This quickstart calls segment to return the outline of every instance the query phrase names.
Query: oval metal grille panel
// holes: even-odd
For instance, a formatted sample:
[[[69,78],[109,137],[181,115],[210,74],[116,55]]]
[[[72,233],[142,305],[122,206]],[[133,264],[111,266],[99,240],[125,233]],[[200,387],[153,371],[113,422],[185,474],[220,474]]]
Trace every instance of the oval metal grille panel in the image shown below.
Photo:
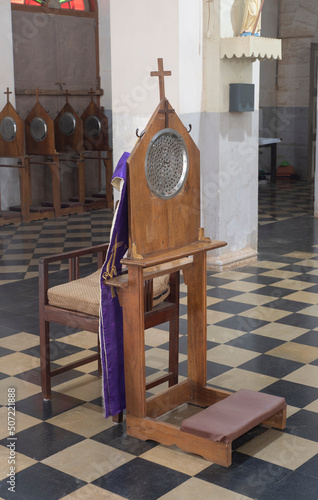
[[[74,133],[76,126],[76,120],[74,116],[71,112],[64,112],[60,117],[58,123],[59,128],[62,134],[67,135],[71,135]]]
[[[15,121],[12,117],[8,116],[2,119],[0,126],[0,134],[3,140],[7,142],[11,142],[16,137],[17,131],[17,126]]]
[[[46,138],[47,134],[47,125],[45,121],[45,120],[40,117],[36,117],[31,121],[30,128],[30,132],[33,139],[37,141],[42,141]]]
[[[156,134],[151,141],[148,147],[146,155],[145,164],[146,177],[148,185],[153,194],[162,199],[168,199],[174,197],[182,188],[187,178],[189,162],[187,147],[181,135],[172,129],[164,129]]]
[[[101,130],[101,122],[97,116],[93,115],[86,119],[84,126],[84,130],[86,134],[90,137],[96,137],[100,134]]]

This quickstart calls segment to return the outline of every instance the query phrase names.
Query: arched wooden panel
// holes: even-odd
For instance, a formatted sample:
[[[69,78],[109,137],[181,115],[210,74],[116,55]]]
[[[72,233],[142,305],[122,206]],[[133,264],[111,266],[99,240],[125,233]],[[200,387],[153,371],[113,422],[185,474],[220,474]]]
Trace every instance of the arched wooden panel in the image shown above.
[[[24,124],[23,119],[21,119],[16,111],[9,101],[7,103],[0,113],[0,157],[17,157],[25,155]]]
[[[128,165],[129,181],[128,185],[129,193],[129,249],[137,254],[144,256],[159,251],[166,251],[188,245],[199,240],[200,218],[200,158],[199,151],[184,125],[174,111],[165,97],[159,105],[147,126],[145,132],[138,141],[127,161]],[[174,194],[163,197],[155,195],[147,178],[145,167],[151,145],[160,131],[170,133],[183,141],[188,157],[187,174]],[[159,162],[157,168],[160,176],[160,170],[165,169],[168,178],[170,168],[169,164],[171,151],[158,151]],[[169,179],[164,179],[167,183],[167,194],[170,187]]]
[[[70,104],[67,101],[64,106],[57,116],[54,121],[55,139],[55,147],[58,152],[65,152],[69,153],[74,152],[79,152],[83,150],[83,124],[82,120]]]
[[[26,150],[27,154],[33,155],[51,155],[55,154],[54,121],[45,110],[41,104],[37,101],[25,120],[25,130]]]
[[[83,124],[83,139],[84,137],[83,145],[85,150],[98,151],[105,151],[109,150],[108,135],[108,120],[106,116],[93,100],[90,103],[81,116]]]

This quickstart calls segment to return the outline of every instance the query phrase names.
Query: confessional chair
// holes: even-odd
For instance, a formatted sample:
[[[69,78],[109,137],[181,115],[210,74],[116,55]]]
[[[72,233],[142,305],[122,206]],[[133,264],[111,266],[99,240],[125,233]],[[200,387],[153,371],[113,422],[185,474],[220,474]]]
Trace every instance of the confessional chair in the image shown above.
[[[40,333],[41,377],[42,394],[44,399],[51,399],[51,379],[55,376],[96,360],[101,374],[101,367],[99,351],[99,310],[100,290],[99,283],[100,269],[104,262],[108,246],[107,244],[103,244],[68,252],[42,257],[39,262],[39,311]],[[161,278],[145,281],[144,292],[145,330],[165,322],[169,322],[169,372],[147,384],[148,389],[168,381],[170,387],[178,382],[178,348],[179,326],[179,271]],[[51,369],[50,350],[50,326],[51,322],[96,333],[98,341],[98,353],[89,356],[55,369]],[[68,261],[68,282],[49,287],[50,265]],[[97,269],[94,273],[84,277],[80,278],[80,258],[96,255]]]
[[[158,58],[158,71],[152,72],[151,76],[159,76],[160,102],[127,160],[128,219],[129,245],[127,256],[120,261],[128,268],[127,278],[117,277],[106,280],[105,284],[117,288],[123,307],[123,326],[126,404],[126,422],[127,434],[142,440],[152,439],[164,445],[176,445],[185,451],[197,454],[215,463],[225,466],[232,464],[232,441],[260,423],[283,429],[286,423],[286,403],[284,398],[242,389],[234,393],[207,385],[207,303],[206,292],[207,252],[219,249],[227,244],[222,241],[214,241],[205,236],[201,226],[200,177],[200,153],[189,133],[164,94],[164,77],[171,73],[163,70],[163,60]],[[147,279],[182,270],[187,290],[187,333],[188,353],[187,379],[148,398],[144,377],[145,365],[143,284]],[[198,413],[183,420],[180,425],[168,421],[170,412],[188,404],[198,407]]]

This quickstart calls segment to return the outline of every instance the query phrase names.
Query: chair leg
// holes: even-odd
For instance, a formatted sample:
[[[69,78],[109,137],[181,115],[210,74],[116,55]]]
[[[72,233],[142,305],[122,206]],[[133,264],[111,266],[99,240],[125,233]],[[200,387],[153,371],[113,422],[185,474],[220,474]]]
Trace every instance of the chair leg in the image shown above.
[[[179,341],[179,288],[180,274],[181,273],[177,272],[170,275],[170,301],[175,303],[175,313],[173,319],[170,320],[169,325],[169,372],[173,372],[174,376],[169,382],[169,387],[170,387],[178,383],[178,363]]]
[[[51,386],[50,363],[50,348],[49,327],[49,323],[45,321],[40,321],[40,358],[41,374],[41,378],[42,394],[44,399],[51,399]]]
[[[119,423],[123,422],[123,412],[118,413],[117,415],[113,416],[112,420],[113,420],[114,423]]]

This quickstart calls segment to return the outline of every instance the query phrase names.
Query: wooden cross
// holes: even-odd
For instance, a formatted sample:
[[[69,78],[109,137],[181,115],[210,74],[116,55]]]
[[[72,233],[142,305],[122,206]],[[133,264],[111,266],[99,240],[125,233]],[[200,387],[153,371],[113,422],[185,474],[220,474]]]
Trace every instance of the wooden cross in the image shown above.
[[[164,108],[159,110],[159,113],[164,113],[165,117],[165,128],[169,128],[169,115],[170,113],[174,113],[176,111],[173,109],[169,109],[168,105],[168,101],[165,97],[164,100]]]
[[[7,91],[3,93],[7,95],[7,103],[9,103],[9,94],[12,94],[12,92],[10,92],[8,87],[7,86]]]
[[[89,92],[89,94],[91,98],[91,102],[93,102],[94,101],[93,96],[95,94],[95,90],[94,92],[92,87]]]
[[[167,76],[171,76],[171,71],[164,71],[163,66],[163,60],[162,58],[158,58],[158,71],[151,71],[150,75],[153,76],[158,76],[159,78],[159,86],[160,98],[160,102],[165,96],[164,77]]]

